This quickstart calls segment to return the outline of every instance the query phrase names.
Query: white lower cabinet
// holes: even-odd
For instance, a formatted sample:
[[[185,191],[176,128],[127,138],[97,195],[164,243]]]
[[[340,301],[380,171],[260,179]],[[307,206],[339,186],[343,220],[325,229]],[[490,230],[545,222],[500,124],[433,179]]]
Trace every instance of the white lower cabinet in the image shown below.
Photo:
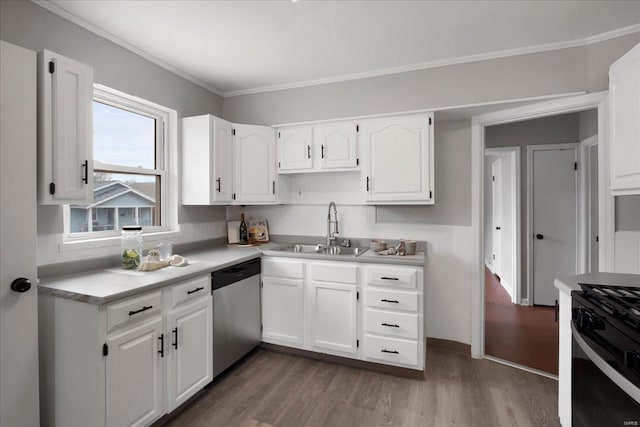
[[[303,315],[304,295],[304,284],[302,280],[285,278],[271,278],[263,277],[262,282],[262,311],[263,341],[279,344],[301,347],[304,342],[304,319]]]
[[[163,317],[157,316],[150,321],[110,336],[106,341],[109,351],[106,361],[106,425],[111,426],[141,426],[148,425],[164,414],[163,359],[159,355],[163,350]]]
[[[559,294],[559,333],[559,361],[558,384],[558,413],[561,425],[567,427],[572,425],[571,391],[572,351],[572,331],[571,327],[572,317],[572,303],[570,294],[560,291]]]
[[[310,320],[311,324],[311,344],[313,348],[333,350],[353,354],[357,352],[358,339],[357,334],[357,288],[353,285],[334,283],[311,282]]]
[[[41,396],[41,425],[46,426],[88,425],[97,426],[145,426],[149,425],[187,400],[212,380],[212,301],[210,279],[208,274],[193,279],[101,306],[45,295],[39,295],[40,380],[43,385]]]
[[[168,351],[167,378],[167,389],[168,393],[167,412],[171,412],[183,403],[212,380],[212,353],[213,349],[212,312],[212,303],[210,298],[204,298],[193,304],[171,311],[167,317],[167,329],[170,334],[167,338],[172,351]]]
[[[264,342],[357,359],[420,370],[424,370],[423,279],[423,267],[363,263],[355,262],[304,260],[270,256],[263,258],[262,278],[263,284],[262,314],[263,318],[263,338]]]

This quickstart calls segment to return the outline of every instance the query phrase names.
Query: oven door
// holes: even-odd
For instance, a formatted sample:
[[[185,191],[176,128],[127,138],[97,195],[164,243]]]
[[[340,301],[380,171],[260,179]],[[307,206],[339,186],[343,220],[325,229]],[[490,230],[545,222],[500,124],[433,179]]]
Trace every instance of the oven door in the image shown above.
[[[640,389],[615,369],[618,363],[615,357],[609,354],[607,350],[577,330],[576,325],[572,322],[572,425],[577,427],[628,426],[640,426]]]

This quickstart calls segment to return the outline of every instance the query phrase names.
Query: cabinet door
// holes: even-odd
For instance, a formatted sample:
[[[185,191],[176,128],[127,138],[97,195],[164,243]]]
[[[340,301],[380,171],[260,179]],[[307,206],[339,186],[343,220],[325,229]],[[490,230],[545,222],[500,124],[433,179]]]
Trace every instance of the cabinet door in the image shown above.
[[[304,289],[302,280],[267,277],[263,277],[262,300],[262,316],[263,330],[262,337],[264,342],[282,343],[286,345],[302,346],[304,341]]]
[[[271,128],[262,126],[242,125],[234,125],[234,164],[235,168],[234,193],[234,202],[238,204],[255,203],[273,203],[276,199],[275,164],[275,131]]]
[[[314,137],[320,148],[321,159],[320,164],[320,169],[332,169],[357,168],[359,161],[357,155],[357,138],[359,127],[355,122],[350,122],[346,123],[340,123],[321,125],[314,127]]]
[[[365,171],[363,175],[364,184],[368,202],[410,202],[433,203],[432,191],[433,179],[432,114],[417,114],[405,116],[369,120],[362,122],[365,154]]]
[[[40,172],[39,185],[40,201],[44,204],[55,204],[89,202],[93,199],[92,120],[93,114],[93,68],[49,51],[45,50],[39,55],[40,67],[39,107],[40,111],[39,128],[39,164]]]
[[[167,341],[162,330],[163,323],[161,316],[156,319],[114,335],[108,336],[107,341],[109,353],[106,358],[106,425],[111,426],[139,426],[148,425],[164,414],[164,376],[165,362],[163,350],[163,341]]]
[[[313,135],[311,127],[299,127],[301,128],[283,129],[278,132],[278,144],[279,170],[283,172],[287,171],[304,170],[313,168]]]
[[[232,201],[233,188],[232,184],[233,174],[233,154],[232,123],[213,116],[211,118],[213,133],[213,157],[212,161],[213,167],[213,173],[211,177],[213,181],[212,186],[212,199],[214,203],[227,203]]]
[[[610,67],[609,77],[610,93],[611,153],[611,189],[614,195],[640,194],[640,44],[638,44]]]
[[[312,347],[334,350],[353,354],[357,352],[357,286],[315,281],[311,283],[312,294],[310,303],[311,343]]]
[[[212,297],[209,295],[195,303],[174,311],[167,316],[168,348],[167,389],[168,393],[167,412],[171,412],[201,389],[213,379],[212,372],[213,359],[212,352],[213,348],[212,315]]]

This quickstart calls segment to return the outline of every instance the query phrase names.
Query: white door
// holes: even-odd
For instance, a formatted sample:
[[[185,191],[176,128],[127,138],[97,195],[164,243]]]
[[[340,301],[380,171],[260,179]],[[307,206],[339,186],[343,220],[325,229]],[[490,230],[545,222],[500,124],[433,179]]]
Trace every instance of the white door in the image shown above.
[[[575,147],[564,149],[545,149],[530,151],[532,171],[532,188],[531,207],[532,217],[531,226],[533,251],[532,256],[533,303],[537,305],[553,306],[558,298],[558,292],[553,283],[555,278],[566,277],[576,274],[577,203],[576,190],[577,182],[575,166],[577,151]]]
[[[492,259],[492,265],[495,274],[502,276],[502,227],[503,223],[502,194],[503,189],[502,184],[502,164],[501,159],[497,159],[492,164],[492,228],[492,246],[493,250]]]
[[[354,122],[331,124],[314,126],[314,138],[320,146],[320,169],[326,169],[355,168],[359,163],[357,155],[357,137],[359,126]]]
[[[212,178],[214,181],[212,191],[213,192],[212,199],[215,202],[231,202],[233,191],[232,181],[233,177],[232,172],[233,150],[232,127],[231,123],[216,117],[211,116],[214,140],[213,141],[213,161],[214,169]]]
[[[262,307],[263,341],[270,342],[282,342],[302,346],[304,339],[304,292],[303,280],[266,277],[262,277]]]
[[[170,313],[167,317],[168,345],[168,396],[167,413],[172,411],[201,389],[213,379],[212,370],[213,366],[212,297],[210,296],[195,303]]]
[[[0,243],[1,247],[0,272],[0,426],[37,426],[39,421],[38,352],[36,244],[36,112],[36,56],[34,52],[0,41]],[[25,292],[12,291],[11,284],[17,278],[23,278],[31,282],[31,288]],[[16,289],[25,290],[27,281],[16,282]]]
[[[161,316],[156,319],[138,326],[108,337],[107,341],[109,352],[106,358],[106,425],[111,426],[142,426],[149,425],[155,420],[164,414],[164,380],[165,359],[168,349],[167,337],[163,333],[163,324]]]
[[[354,354],[357,350],[357,287],[349,285],[321,282],[311,282],[312,291],[310,320],[311,324],[311,343],[314,347],[340,351]]]
[[[431,164],[432,153],[430,115],[422,114],[367,120],[362,122],[365,153],[366,158],[363,179],[368,201],[416,201],[427,202],[431,200],[432,170]]]
[[[282,171],[313,169],[313,138],[312,127],[304,127],[288,129],[283,129],[278,132],[279,169]]]
[[[235,177],[234,183],[235,193],[234,202],[257,203],[274,202],[276,198],[275,167],[275,131],[271,128],[262,126],[242,125],[234,125],[234,155]]]

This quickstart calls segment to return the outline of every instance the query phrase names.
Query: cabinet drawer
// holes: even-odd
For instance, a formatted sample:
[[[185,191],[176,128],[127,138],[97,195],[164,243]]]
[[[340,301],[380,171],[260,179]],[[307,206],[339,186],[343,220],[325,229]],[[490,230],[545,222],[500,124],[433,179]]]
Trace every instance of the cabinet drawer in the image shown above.
[[[367,268],[367,284],[372,285],[399,288],[416,289],[416,283],[417,269],[411,268],[402,268],[394,267],[377,266]]]
[[[269,259],[263,258],[262,263],[262,274],[265,276],[299,279],[304,279],[304,262],[295,260]]]
[[[182,302],[194,300],[202,297],[211,295],[211,282],[210,275],[206,275],[182,282],[172,286],[171,291],[171,306],[174,307]]]
[[[418,366],[418,342],[401,339],[377,337],[366,334],[365,339],[364,354],[367,359],[376,359],[401,364]]]
[[[311,276],[312,280],[319,281],[334,282],[336,283],[357,284],[357,267],[353,265],[346,265],[343,263],[335,263],[333,264],[311,264]]]
[[[415,292],[405,292],[377,289],[366,289],[365,294],[365,304],[369,307],[381,308],[408,311],[418,311],[419,305],[419,294]]]
[[[116,328],[129,322],[134,322],[141,319],[159,315],[162,311],[162,292],[158,291],[153,293],[145,294],[140,296],[129,298],[123,301],[110,304],[106,307],[107,313],[107,332],[111,331]]]
[[[411,314],[377,310],[367,309],[365,316],[366,332],[376,334],[382,334],[405,338],[418,339],[419,322],[420,318],[417,314]]]

